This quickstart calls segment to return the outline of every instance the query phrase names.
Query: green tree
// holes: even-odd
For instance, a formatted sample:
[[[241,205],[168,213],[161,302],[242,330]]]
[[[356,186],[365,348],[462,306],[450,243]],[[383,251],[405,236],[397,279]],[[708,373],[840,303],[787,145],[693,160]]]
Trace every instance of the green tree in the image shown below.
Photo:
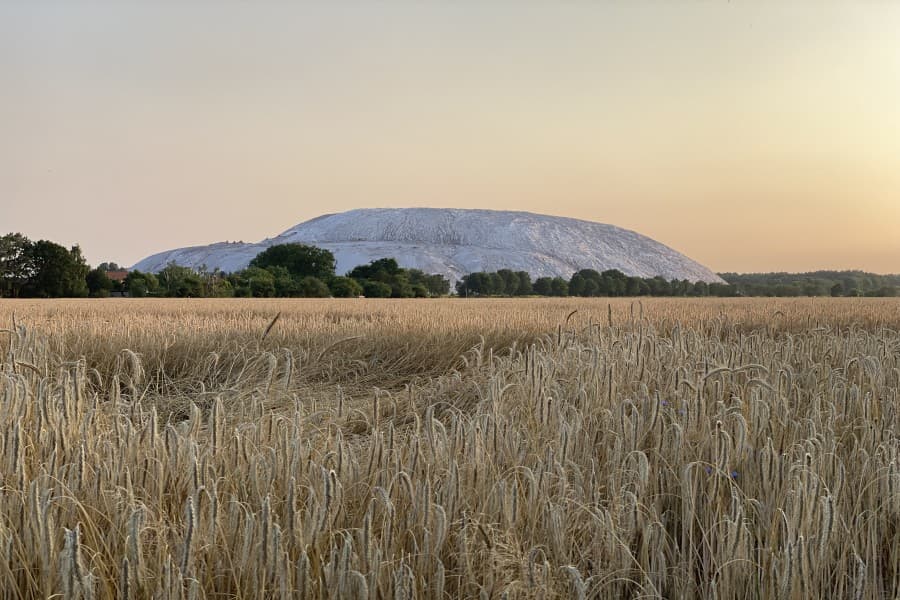
[[[151,273],[144,273],[136,270],[129,272],[124,281],[124,288],[131,297],[143,298],[149,295],[156,295],[159,290],[159,283],[157,277]]]
[[[561,277],[554,277],[551,282],[551,295],[556,296],[564,296],[568,295],[568,282]]]
[[[41,240],[29,246],[27,255],[30,269],[32,273],[26,284],[27,293],[32,296],[52,298],[65,297],[86,297],[88,293],[86,278],[89,268],[78,246],[74,246],[69,250],[62,246],[46,240]]]
[[[599,285],[600,287],[599,295],[616,296],[625,296],[627,289],[627,276],[619,270],[615,269],[604,270],[600,275]]]
[[[15,297],[19,295],[32,273],[29,251],[32,243],[28,238],[18,233],[11,233],[0,237],[0,296]]]
[[[498,272],[491,272],[487,274],[489,281],[489,295],[504,295],[506,291],[504,281]]]
[[[829,283],[827,280],[817,279],[811,279],[802,282],[801,286],[803,295],[808,296],[824,296],[829,294]]]
[[[774,295],[780,297],[794,297],[802,295],[802,290],[798,286],[794,285],[783,284],[779,284],[774,287]]]
[[[160,286],[160,290],[165,296],[186,298],[187,297],[203,297],[203,282],[201,276],[191,268],[178,265],[173,262],[168,264],[165,268],[158,273],[158,279]]]
[[[335,297],[344,298],[357,297],[363,294],[363,287],[355,280],[348,277],[339,276],[334,278],[333,278],[330,284],[331,295]]]
[[[413,287],[409,282],[405,273],[404,273],[395,278],[390,284],[392,287],[392,297],[399,298],[410,298],[415,296],[415,292]]]
[[[365,265],[360,265],[351,270],[348,276],[354,279],[374,280],[388,283],[395,277],[401,273],[401,269],[395,258],[383,258],[372,261]]]
[[[724,297],[732,297],[737,295],[737,289],[733,286],[729,284],[715,283],[709,284],[709,292],[711,296]]]
[[[448,294],[450,290],[450,283],[446,278],[439,274],[427,274],[418,269],[407,269],[406,272],[409,282],[415,290],[416,286],[425,286],[428,296],[443,296]],[[419,292],[416,291],[417,297]]]
[[[494,293],[492,281],[489,274],[485,272],[475,272],[463,276],[457,283],[456,287],[458,295],[465,297],[472,296],[477,296],[490,295]]]
[[[84,297],[88,295],[86,277],[90,268],[83,254],[80,246],[76,244],[70,248],[71,263],[68,274],[70,278],[70,291],[73,297]]]
[[[243,270],[232,274],[229,279],[234,290],[234,295],[240,297],[274,297],[276,290],[276,285],[275,276],[269,270],[254,266],[250,266]]]
[[[328,281],[335,274],[335,259],[333,254],[328,250],[308,245],[292,243],[271,246],[256,256],[250,263],[251,267],[267,268],[279,266],[285,268],[294,278],[301,279],[308,276],[315,277],[323,281]]]
[[[696,281],[694,285],[693,295],[698,296],[704,297],[709,295],[709,284],[703,281]]]
[[[427,275],[423,283],[428,289],[430,295],[434,297],[439,296],[447,296],[450,292],[450,282],[447,278],[440,274],[432,274]]]
[[[233,297],[233,289],[224,272],[217,268],[209,270],[205,264],[199,267],[196,272],[201,284],[200,297],[213,298]]]
[[[671,281],[672,295],[682,297],[690,295],[694,289],[693,283],[686,279],[675,279]]]
[[[587,297],[595,297],[600,295],[600,284],[599,279],[583,279],[583,286],[581,295]],[[571,287],[570,285],[570,295],[573,295]]]
[[[365,281],[375,281],[387,284],[391,287],[391,297],[400,298],[414,297],[415,293],[409,279],[409,273],[404,269],[400,268],[395,258],[383,258],[371,262],[366,265],[359,265],[349,272],[348,276],[356,280],[365,287]]]
[[[517,273],[519,281],[517,286],[516,295],[521,296],[528,295],[533,293],[531,275],[526,271],[518,271]]]
[[[302,296],[299,284],[299,280],[295,277],[283,266],[271,266],[264,269],[274,277],[274,296],[279,297],[295,297]]]
[[[572,275],[569,281],[569,295],[586,297],[591,296],[597,296],[601,294],[601,275],[595,269],[581,269]]]
[[[580,273],[576,272],[571,276],[569,283],[569,294],[573,296],[585,296],[585,289],[587,281],[585,279]]]
[[[548,296],[552,295],[553,282],[553,278],[549,277],[541,277],[534,281],[533,287],[533,291],[537,294],[543,296]]]
[[[501,269],[497,271],[497,275],[503,280],[503,292],[505,295],[512,296],[517,295],[519,284],[519,279],[518,274],[510,269]]]
[[[113,287],[113,283],[107,275],[106,271],[97,268],[89,271],[86,277],[86,282],[88,289],[89,297],[108,297]]]
[[[671,294],[671,287],[669,282],[661,276],[655,276],[647,281],[652,296],[667,296]]]
[[[321,280],[315,277],[308,276],[310,277],[305,277],[299,281],[298,286],[301,297],[314,298],[322,298],[329,297],[331,294],[329,287]]]
[[[365,280],[363,284],[364,295],[368,298],[391,298],[392,290],[391,286],[384,282],[371,280]]]

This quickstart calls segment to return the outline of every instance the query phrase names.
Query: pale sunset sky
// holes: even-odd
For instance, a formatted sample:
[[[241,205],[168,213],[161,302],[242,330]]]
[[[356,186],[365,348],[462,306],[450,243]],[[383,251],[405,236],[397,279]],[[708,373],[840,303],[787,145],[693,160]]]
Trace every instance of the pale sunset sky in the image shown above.
[[[0,3],[0,234],[12,231],[69,245],[79,243],[92,264],[110,260],[126,266],[163,249],[228,240],[258,241],[320,214],[357,208],[415,206],[512,209],[587,219],[630,228],[665,243],[717,271],[794,271],[857,268],[883,273],[900,273],[900,3],[665,2],[408,2],[107,2],[7,0]]]

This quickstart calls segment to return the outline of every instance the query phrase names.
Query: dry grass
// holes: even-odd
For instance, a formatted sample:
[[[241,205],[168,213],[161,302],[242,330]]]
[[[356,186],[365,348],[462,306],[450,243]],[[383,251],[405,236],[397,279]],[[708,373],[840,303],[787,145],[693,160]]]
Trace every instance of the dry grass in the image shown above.
[[[0,399],[0,597],[17,598],[439,598],[626,598],[886,598],[900,594],[900,416],[900,302],[889,300],[648,300],[640,303],[565,299],[473,301],[94,301],[0,302]]]

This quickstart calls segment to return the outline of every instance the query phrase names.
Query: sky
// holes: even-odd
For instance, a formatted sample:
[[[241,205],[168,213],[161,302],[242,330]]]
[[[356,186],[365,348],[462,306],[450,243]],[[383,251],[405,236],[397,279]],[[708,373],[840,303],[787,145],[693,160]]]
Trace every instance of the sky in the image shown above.
[[[523,210],[610,223],[651,236],[717,271],[797,271],[858,268],[881,273],[900,273],[900,3],[665,2],[403,2],[108,2],[8,0],[0,3],[0,234],[12,231],[68,245],[79,243],[91,263],[114,261],[126,266],[165,249],[223,241],[259,241],[315,216],[354,208],[423,206]]]

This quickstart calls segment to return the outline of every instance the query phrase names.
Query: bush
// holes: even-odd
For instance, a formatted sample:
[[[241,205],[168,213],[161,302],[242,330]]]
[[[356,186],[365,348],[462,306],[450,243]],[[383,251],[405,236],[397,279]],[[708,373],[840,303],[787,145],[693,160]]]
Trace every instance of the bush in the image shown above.
[[[363,294],[363,287],[356,281],[348,277],[336,277],[331,281],[330,288],[332,296],[342,298],[357,297]]]
[[[370,281],[365,282],[363,285],[364,295],[370,298],[389,298],[392,294],[392,289],[390,285],[379,281]]]
[[[309,276],[301,279],[298,286],[298,290],[301,297],[320,298],[330,297],[331,292],[327,285],[321,280],[315,277]]]

